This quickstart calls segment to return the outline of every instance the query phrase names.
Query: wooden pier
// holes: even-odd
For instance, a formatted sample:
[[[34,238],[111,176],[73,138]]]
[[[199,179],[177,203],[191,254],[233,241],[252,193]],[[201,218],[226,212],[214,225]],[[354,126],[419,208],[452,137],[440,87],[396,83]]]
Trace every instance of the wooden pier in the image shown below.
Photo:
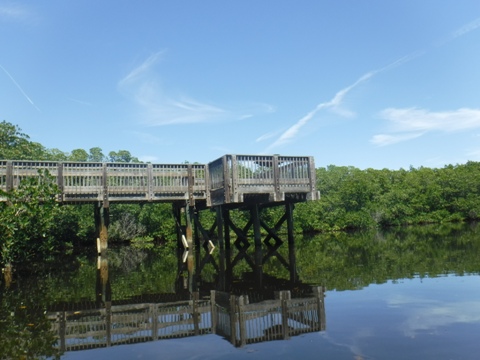
[[[188,202],[192,206],[197,203],[204,203],[207,207],[231,204],[238,204],[250,201],[262,202],[299,201],[314,200],[319,197],[316,190],[314,161],[312,157],[301,156],[226,155],[208,164],[163,164],[129,163],[61,162],[0,160],[0,190],[7,191],[17,188],[23,179],[30,177],[38,177],[38,170],[47,170],[54,179],[59,188],[58,201],[65,204],[92,203],[100,203],[107,208],[111,202],[143,203],[148,202]]]
[[[47,170],[58,187],[57,201],[62,204],[93,204],[98,252],[104,257],[108,243],[109,209],[111,203],[172,203],[177,227],[177,241],[179,248],[186,250],[184,259],[188,273],[199,273],[206,264],[212,264],[220,275],[219,288],[226,290],[231,279],[232,269],[241,261],[245,261],[254,272],[257,288],[262,286],[262,265],[274,256],[289,271],[292,284],[297,281],[293,223],[294,203],[320,199],[316,186],[316,173],[313,156],[253,155],[225,155],[207,164],[171,164],[62,162],[0,160],[0,189],[7,192],[16,189],[25,178],[39,177],[41,171]],[[270,224],[261,218],[261,213],[266,207],[284,207],[284,215]],[[205,229],[198,217],[200,212],[208,209],[216,212],[215,222]],[[250,216],[246,225],[235,224],[230,212],[238,210],[244,211]],[[283,243],[288,243],[288,259],[283,257],[278,250]],[[220,253],[217,260],[212,254],[215,248]],[[194,279],[189,285],[190,292],[195,290]],[[280,229],[287,227],[286,234],[280,234]],[[254,244],[254,251],[249,247]]]

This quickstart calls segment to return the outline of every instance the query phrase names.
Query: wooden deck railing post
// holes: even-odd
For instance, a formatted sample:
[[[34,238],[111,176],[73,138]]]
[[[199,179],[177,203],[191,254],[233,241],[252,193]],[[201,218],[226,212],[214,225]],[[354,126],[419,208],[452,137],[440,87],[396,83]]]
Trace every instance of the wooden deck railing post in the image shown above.
[[[306,197],[311,199],[309,200],[318,200],[317,190],[316,183],[316,171],[313,157],[309,157],[309,174],[310,196]]]
[[[225,155],[222,159],[223,170],[224,188],[224,202],[227,204],[231,202],[232,200],[231,193],[232,195],[231,188],[231,176],[229,166],[229,156]]]
[[[273,158],[273,170],[274,190],[274,201],[282,201],[282,195],[280,189],[280,175],[279,164],[278,155],[274,155]]]
[[[7,161],[6,166],[6,190],[7,192],[12,190],[14,181],[13,180],[13,162],[11,161]]]
[[[57,196],[57,201],[62,202],[63,202],[64,196],[64,183],[63,170],[64,166],[61,162],[57,164],[57,185],[60,193]]]
[[[231,176],[230,174],[231,181],[231,185],[229,186],[228,187],[230,195],[230,201],[236,203],[240,202],[238,191],[238,166],[237,156],[235,155],[231,155]]]
[[[152,201],[154,197],[153,186],[153,166],[150,162],[147,166],[147,175],[148,187],[147,189],[148,193],[147,197],[148,201]]]

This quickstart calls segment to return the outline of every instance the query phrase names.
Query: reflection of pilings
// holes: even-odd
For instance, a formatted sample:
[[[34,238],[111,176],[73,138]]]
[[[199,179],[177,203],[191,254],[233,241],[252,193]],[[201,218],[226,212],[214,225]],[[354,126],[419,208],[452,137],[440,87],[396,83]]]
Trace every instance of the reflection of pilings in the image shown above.
[[[48,313],[48,318],[52,320],[53,331],[57,333],[59,338],[58,345],[62,351],[69,351],[111,346],[115,345],[214,333],[229,339],[234,346],[240,346],[250,343],[289,338],[300,334],[325,330],[324,290],[320,288],[313,288],[314,297],[292,299],[289,291],[280,291],[275,295],[275,299],[254,303],[249,303],[249,297],[245,295],[237,296],[224,292],[212,291],[209,299],[200,299],[197,292],[192,293],[192,299],[167,303],[153,303],[122,305],[112,305],[109,301],[104,308],[75,311]]]
[[[9,263],[5,265],[5,266],[2,270],[5,283],[5,288],[7,288],[8,289],[11,285],[13,277],[13,266]]]
[[[96,289],[96,302],[99,307],[106,304],[106,303],[111,302],[111,289],[108,270],[108,260],[106,256],[99,256],[97,260],[97,266]]]
[[[224,221],[224,213],[222,207],[216,207],[215,211],[216,209],[217,236],[219,247],[219,265],[218,284],[218,288],[225,291],[227,286],[227,279],[225,271],[226,264],[225,261],[225,249],[226,243],[228,239],[225,238],[226,233],[225,229],[226,229]]]
[[[194,280],[195,264],[195,247],[193,235],[195,209],[188,204],[183,205],[173,204],[173,215],[175,220],[176,228],[178,256],[178,273],[176,285],[176,290],[179,291],[183,288],[187,289],[191,292],[196,291],[196,281]],[[182,221],[182,212],[184,216],[184,221]],[[187,277],[183,276],[185,272],[187,272]]]
[[[108,246],[108,236],[109,216],[109,212],[108,203],[102,203],[94,204],[94,216],[96,232],[97,246],[97,252],[104,256]]]

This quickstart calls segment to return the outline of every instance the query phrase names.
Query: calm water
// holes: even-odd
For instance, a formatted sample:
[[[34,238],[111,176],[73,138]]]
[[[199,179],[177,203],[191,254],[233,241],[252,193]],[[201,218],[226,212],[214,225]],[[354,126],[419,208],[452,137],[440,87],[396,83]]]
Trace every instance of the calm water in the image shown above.
[[[325,330],[306,330],[286,340],[274,340],[234,346],[228,337],[210,333],[211,317],[199,320],[201,335],[65,352],[59,355],[61,359],[297,359],[479,359],[480,353],[480,228],[475,225],[417,227],[376,233],[338,234],[297,239],[297,266],[301,284],[289,288],[288,281],[272,281],[289,278],[288,272],[275,258],[263,267],[266,277],[263,289],[290,290],[293,298],[310,299],[306,284],[325,286],[324,312]],[[40,269],[34,275],[19,271],[9,289],[3,284],[0,301],[0,358],[19,358],[26,353],[32,358],[52,355],[61,348],[59,333],[70,333],[59,325],[59,314],[67,314],[68,324],[95,324],[103,313],[91,313],[97,306],[103,312],[107,306],[169,302],[181,312],[180,298],[190,298],[188,273],[176,256],[165,250],[150,251],[127,248],[111,250],[107,258],[97,264],[97,259],[87,256],[77,260],[72,259],[52,270]],[[100,343],[105,337],[83,325],[63,340],[66,347],[72,344]],[[260,293],[236,279],[233,293],[249,293],[250,302],[262,304],[273,301],[273,291]],[[216,278],[215,266],[206,265],[199,282],[200,300],[207,298]],[[132,328],[131,320],[117,321],[109,331],[131,328],[123,336],[138,336],[141,328]],[[185,329],[193,332],[193,318],[186,315],[178,316],[171,312],[171,319],[182,319]],[[272,312],[267,316],[262,316],[263,326],[278,324],[278,315]],[[250,269],[242,261],[233,273],[238,280]],[[298,323],[291,320],[288,326],[299,329]],[[319,313],[314,310],[312,319],[317,322]],[[147,319],[142,326],[151,325],[151,319]],[[249,327],[250,334],[256,330]]]

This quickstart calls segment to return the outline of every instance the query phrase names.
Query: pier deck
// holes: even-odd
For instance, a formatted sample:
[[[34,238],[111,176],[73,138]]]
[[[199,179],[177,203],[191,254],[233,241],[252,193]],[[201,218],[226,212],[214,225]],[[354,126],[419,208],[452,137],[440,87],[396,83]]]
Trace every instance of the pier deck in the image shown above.
[[[188,201],[192,206],[196,202],[206,203],[206,207],[230,204],[239,204],[250,201],[267,203],[271,202],[315,200],[319,198],[316,188],[315,166],[313,158],[308,156],[225,155],[207,164],[171,164],[125,163],[69,162],[0,160],[0,190],[7,191],[17,188],[24,178],[39,176],[39,170],[47,170],[58,186],[59,192],[57,199],[60,203],[72,204],[101,202],[107,207],[110,202],[140,203],[145,202],[171,202]],[[0,201],[6,200],[0,197]]]

